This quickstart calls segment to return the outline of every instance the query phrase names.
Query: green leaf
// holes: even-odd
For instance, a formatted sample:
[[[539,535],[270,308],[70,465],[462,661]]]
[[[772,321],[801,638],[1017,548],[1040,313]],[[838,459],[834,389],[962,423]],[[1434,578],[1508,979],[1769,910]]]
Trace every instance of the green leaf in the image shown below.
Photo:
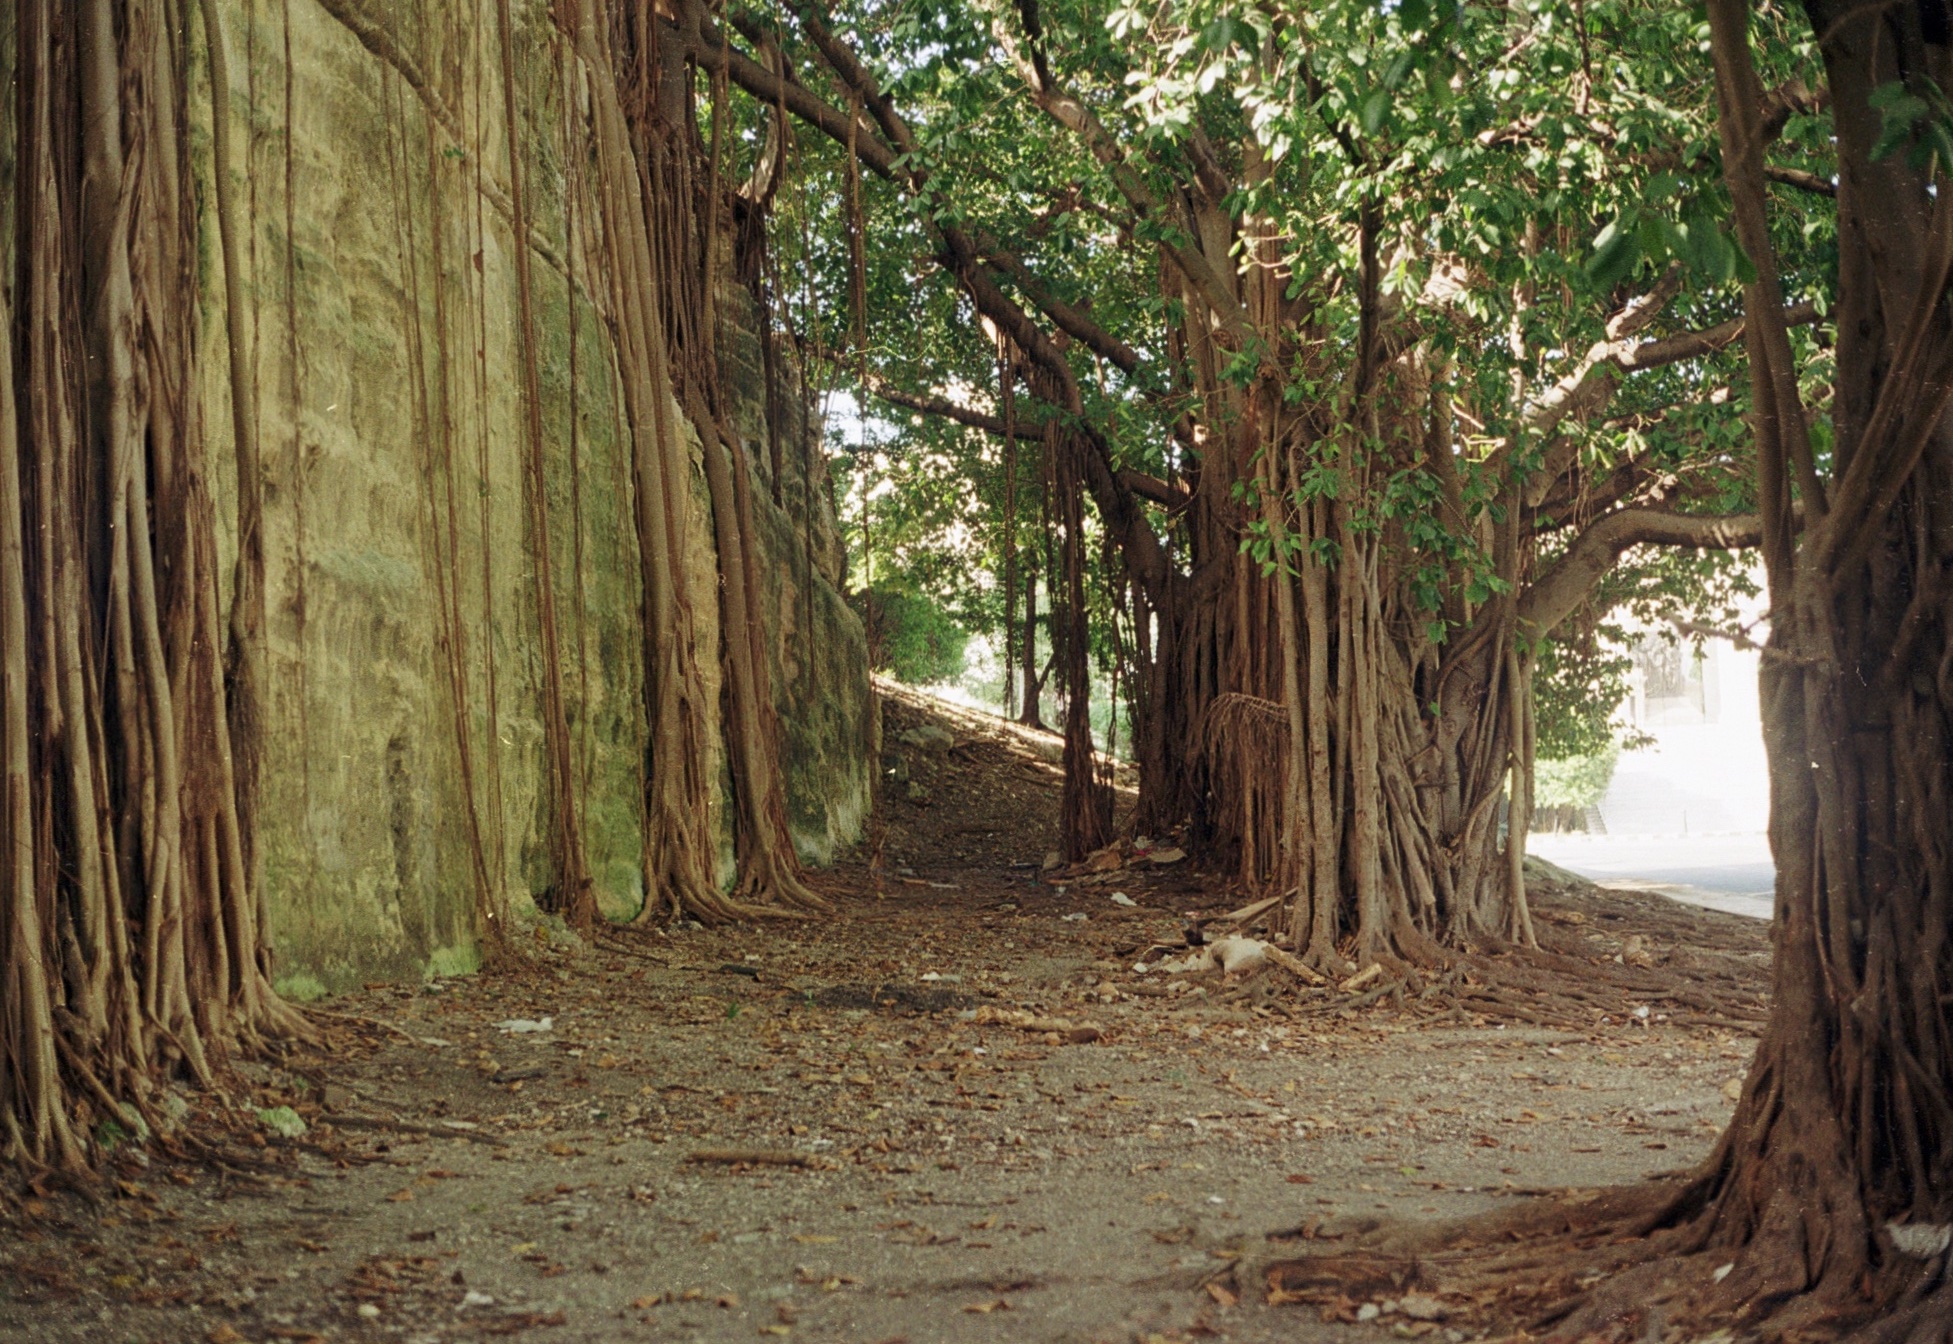
[[[1934,118],[1926,123],[1923,134],[1942,170],[1953,172],[1953,133],[1944,119]]]
[[[1595,250],[1584,268],[1588,278],[1600,289],[1610,289],[1629,274],[1641,254],[1636,229],[1622,226],[1624,221],[1618,221],[1606,227],[1596,239]]]
[[[1912,139],[1917,125],[1930,111],[1928,104],[1922,99],[1908,91],[1902,81],[1891,81],[1875,89],[1867,101],[1881,112],[1881,131],[1870,156],[1876,161],[1888,157]]]
[[[1664,171],[1651,178],[1642,193],[1645,199],[1651,202],[1658,202],[1672,196],[1680,189],[1683,179],[1676,173]]]
[[[1390,95],[1388,89],[1376,88],[1363,98],[1359,111],[1359,123],[1366,136],[1375,136],[1383,125],[1390,108]]]

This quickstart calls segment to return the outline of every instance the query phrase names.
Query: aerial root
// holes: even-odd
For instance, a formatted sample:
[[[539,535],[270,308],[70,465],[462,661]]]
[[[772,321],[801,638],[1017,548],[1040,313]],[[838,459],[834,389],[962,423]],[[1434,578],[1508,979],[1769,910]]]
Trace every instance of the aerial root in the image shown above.
[[[1953,1282],[1946,1277],[1946,1253],[1942,1252],[1940,1265],[1921,1275],[1922,1280],[1936,1280],[1936,1285],[1927,1290],[1910,1295],[1878,1322],[1865,1330],[1861,1337],[1863,1344],[1950,1344],[1953,1340]]]

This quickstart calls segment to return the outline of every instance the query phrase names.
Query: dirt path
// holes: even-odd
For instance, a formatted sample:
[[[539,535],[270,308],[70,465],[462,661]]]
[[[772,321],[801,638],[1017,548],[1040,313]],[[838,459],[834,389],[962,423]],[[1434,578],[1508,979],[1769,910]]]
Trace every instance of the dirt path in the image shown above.
[[[1326,1324],[1319,1309],[1261,1305],[1256,1265],[1371,1218],[1456,1218],[1549,1189],[1635,1181],[1704,1156],[1731,1109],[1723,1088],[1745,1068],[1754,1040],[1740,1032],[1626,1017],[1574,1033],[1467,1019],[1437,1026],[1381,1003],[1350,1011],[1333,989],[1228,1003],[1220,977],[1137,975],[1131,965],[1154,942],[1180,942],[1187,911],[1228,906],[1227,894],[1175,866],[1058,888],[1039,874],[1054,776],[1031,742],[981,741],[952,750],[903,752],[921,801],[892,785],[880,900],[864,865],[825,878],[842,909],[831,921],[538,946],[533,970],[354,995],[330,1006],[387,1025],[345,1027],[332,1053],[251,1069],[258,1105],[290,1103],[312,1126],[299,1142],[268,1138],[269,1179],[121,1164],[124,1183],[99,1215],[58,1192],[22,1203],[0,1258],[0,1339],[37,1341],[588,1340],[1076,1341],[1466,1338],[1472,1331],[1345,1302],[1369,1324]],[[1638,907],[1608,893],[1549,902],[1604,958],[1617,949]],[[1102,1034],[1086,1044],[986,1020],[1003,1011],[1062,1018]],[[1701,928],[1761,964],[1763,931],[1705,911]],[[723,1149],[765,1149],[804,1166],[687,1161]],[[915,712],[891,705],[890,742]]]

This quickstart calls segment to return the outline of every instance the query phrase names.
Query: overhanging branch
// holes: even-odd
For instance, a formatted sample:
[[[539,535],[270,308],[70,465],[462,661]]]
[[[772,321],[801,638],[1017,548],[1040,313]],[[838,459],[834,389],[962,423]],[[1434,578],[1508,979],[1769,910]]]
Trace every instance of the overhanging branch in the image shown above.
[[[1603,576],[1613,569],[1622,554],[1637,544],[1727,550],[1754,547],[1762,541],[1762,520],[1758,515],[1704,516],[1631,508],[1608,513],[1587,527],[1572,543],[1520,596],[1517,613],[1521,625],[1534,639],[1548,634],[1581,604]]]
[[[948,399],[909,392],[891,385],[878,376],[870,374],[866,381],[867,389],[880,400],[922,414],[942,418],[1001,437],[1006,433],[1005,423],[1001,417],[953,402]],[[1014,424],[1015,435],[1019,440],[1040,441],[1045,433],[1045,421],[1019,421]]]
[[[1136,373],[1141,358],[1128,344],[1106,331],[1083,312],[1060,299],[1045,286],[1016,253],[987,238],[977,239],[983,259],[1008,275],[1019,291],[1059,327],[1127,374]]]
[[[1726,347],[1742,337],[1745,320],[1736,318],[1710,328],[1681,334],[1635,345],[1621,352],[1614,361],[1622,370],[1633,372],[1707,356]],[[1819,314],[1814,303],[1801,302],[1783,308],[1783,321],[1786,328],[1805,326],[1817,321]]]
[[[1044,398],[1072,416],[1082,415],[1083,405],[1075,374],[1051,336],[992,279],[973,240],[942,211],[927,210],[923,218],[938,240],[937,262],[966,289],[977,311],[1000,327],[1052,382]],[[945,205],[916,157],[914,137],[871,73],[810,9],[800,11],[801,22],[830,71],[873,120],[873,127],[856,126],[854,139],[863,164],[930,204]],[[852,115],[833,109],[804,86],[784,78],[724,43],[699,0],[691,0],[672,32],[704,70],[725,71],[729,80],[767,103],[783,102],[792,114],[840,143],[847,144]],[[1109,443],[1096,428],[1080,419],[1076,428],[1086,448],[1083,477],[1109,530],[1122,544],[1130,571],[1157,605],[1165,603],[1170,562],[1163,544],[1113,466]],[[745,33],[744,19],[734,22]]]
[[[1832,197],[1836,195],[1836,187],[1831,181],[1808,171],[1784,166],[1766,163],[1763,168],[1765,178],[1809,193]]]
[[[1522,429],[1533,438],[1554,433],[1566,419],[1583,420],[1599,413],[1612,398],[1624,375],[1709,356],[1743,338],[1744,319],[1736,318],[1709,328],[1646,341],[1634,338],[1669,301],[1659,286],[1610,322],[1607,339],[1593,345],[1578,365],[1537,400],[1521,421]],[[1525,496],[1529,507],[1536,507],[1571,464],[1577,445],[1569,436],[1552,451]],[[1817,320],[1818,311],[1813,303],[1801,302],[1782,309],[1785,328],[1808,325]],[[1505,475],[1518,437],[1499,447],[1486,463],[1496,478]],[[1671,270],[1663,285],[1678,273]]]
[[[1128,203],[1142,216],[1158,217],[1161,204],[1129,160],[1124,150],[1090,106],[1064,89],[1048,69],[1038,42],[1038,28],[1034,8],[1021,14],[1030,41],[1021,44],[1000,14],[992,19],[992,33],[1042,110],[1058,124],[1078,136]],[[1252,322],[1232,287],[1199,250],[1177,243],[1162,240],[1161,247],[1235,342],[1245,345],[1253,334]]]
[[[850,113],[831,106],[800,82],[782,77],[720,39],[711,22],[702,15],[693,15],[690,27],[682,32],[687,52],[707,73],[725,73],[729,80],[769,104],[783,103],[791,114],[843,145],[848,144]],[[897,153],[872,126],[863,125],[857,117],[856,153],[863,166],[886,180],[898,180]],[[733,25],[749,36],[749,21],[735,20]]]

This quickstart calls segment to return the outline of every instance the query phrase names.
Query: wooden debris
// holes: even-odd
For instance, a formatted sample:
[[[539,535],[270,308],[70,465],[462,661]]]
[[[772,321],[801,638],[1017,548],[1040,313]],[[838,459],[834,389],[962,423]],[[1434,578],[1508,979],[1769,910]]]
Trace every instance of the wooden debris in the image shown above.
[[[328,1113],[320,1117],[324,1122],[341,1129],[360,1129],[454,1139],[496,1146],[506,1146],[508,1141],[498,1136],[472,1129],[462,1129],[387,1118]]]
[[[1019,1010],[1003,1009],[989,1004],[977,1009],[973,1021],[979,1025],[1003,1025],[1030,1032],[1060,1036],[1063,1043],[1081,1044],[1103,1039],[1104,1031],[1095,1025],[1076,1023],[1067,1018],[1046,1017]]]
[[[1383,970],[1381,963],[1373,963],[1368,967],[1338,984],[1338,989],[1345,993],[1354,993],[1382,976]]]
[[[1196,926],[1204,926],[1214,924],[1243,924],[1272,909],[1281,903],[1284,897],[1276,896],[1259,900],[1229,912],[1195,921]]]
[[[794,1167],[809,1169],[819,1169],[826,1165],[820,1158],[812,1154],[787,1150],[730,1148],[698,1150],[689,1154],[684,1161],[693,1164],[755,1165]]]
[[[1265,954],[1268,960],[1309,984],[1319,985],[1328,983],[1329,978],[1290,953],[1271,944],[1265,946]]]

